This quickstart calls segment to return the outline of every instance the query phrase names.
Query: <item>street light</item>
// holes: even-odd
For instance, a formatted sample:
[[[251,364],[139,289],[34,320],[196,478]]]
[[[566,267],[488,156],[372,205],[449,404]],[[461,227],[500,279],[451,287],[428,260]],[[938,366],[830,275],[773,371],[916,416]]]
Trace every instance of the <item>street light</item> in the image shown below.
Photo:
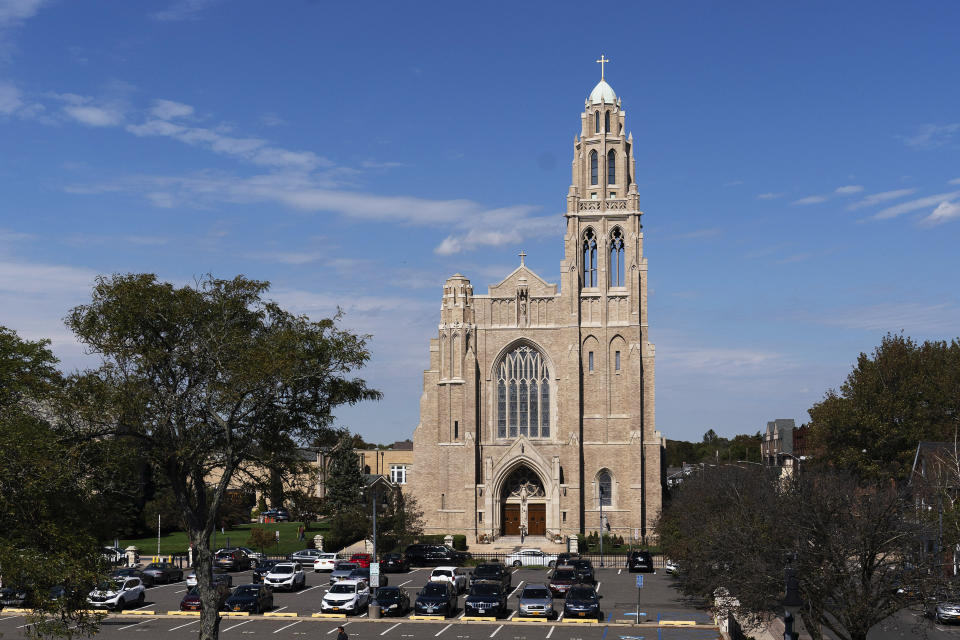
[[[784,571],[785,581],[785,596],[783,601],[783,605],[785,610],[784,619],[784,640],[798,640],[798,633],[793,630],[795,621],[795,617],[803,603],[800,596],[799,581],[796,575],[796,570],[791,567],[786,567]]]
[[[599,503],[600,525],[600,561],[599,566],[604,568],[603,542],[604,532],[603,502],[604,498],[604,489],[601,483],[599,486]]]

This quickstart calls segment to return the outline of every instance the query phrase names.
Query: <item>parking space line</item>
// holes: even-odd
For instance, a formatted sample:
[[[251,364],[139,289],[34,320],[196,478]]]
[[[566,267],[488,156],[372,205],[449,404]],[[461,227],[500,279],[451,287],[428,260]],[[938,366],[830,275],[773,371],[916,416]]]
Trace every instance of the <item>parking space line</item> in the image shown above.
[[[348,621],[342,624],[343,625],[336,626],[334,628],[327,632],[327,636],[335,632],[339,629],[339,626],[341,626],[345,627],[351,624],[352,622],[353,621]]]
[[[148,607],[153,606],[153,604],[147,604],[145,605],[132,610],[137,611],[144,609]]]
[[[549,639],[556,628],[556,625],[551,625],[548,633],[546,636],[547,639]]]
[[[595,586],[595,591],[599,594],[601,582],[597,582]]]
[[[168,631],[172,631],[180,629],[194,624],[196,624],[201,621],[198,619],[199,620],[194,620],[185,624],[180,625],[171,629]]]
[[[250,619],[227,628],[222,631],[226,632],[230,630],[248,623],[252,622],[254,620]]]
[[[557,619],[557,622],[563,621],[562,620],[565,613],[563,610],[559,615]]]
[[[184,590],[177,591],[174,593],[183,593],[187,590],[185,588]]]
[[[274,631],[273,633],[278,633],[281,631],[297,624],[299,624],[303,621],[298,620],[290,624],[284,626]]]
[[[380,634],[381,636],[385,635],[390,631],[403,624],[398,622],[384,631]]]
[[[0,621],[8,620],[16,617],[18,616],[9,616],[11,617],[1,618],[0,617]]]
[[[436,633],[435,636],[436,637],[440,635],[445,631],[451,627],[453,623],[449,623],[448,625]]]
[[[117,630],[125,630],[133,627],[142,624],[153,621],[155,619],[147,619],[127,626],[121,627]]]
[[[489,637],[491,638],[495,636],[503,627],[505,625],[501,625],[497,627],[497,629],[492,632]]]
[[[622,573],[622,569],[618,569],[618,574],[616,575],[621,575]]]
[[[412,582],[412,579],[399,584],[398,586],[403,586],[409,583],[410,582]]]
[[[517,611],[518,610],[515,610],[511,612],[510,616],[508,616],[507,620],[510,620],[516,615]]]
[[[508,598],[513,597],[514,594],[521,588],[525,581],[521,580],[521,581],[513,591],[509,594]]]
[[[318,585],[304,589],[298,592],[294,595],[299,595],[320,587],[323,586],[318,584]]]
[[[283,610],[288,608],[288,606],[283,606],[285,607],[282,607],[274,609],[274,612],[279,612]]]

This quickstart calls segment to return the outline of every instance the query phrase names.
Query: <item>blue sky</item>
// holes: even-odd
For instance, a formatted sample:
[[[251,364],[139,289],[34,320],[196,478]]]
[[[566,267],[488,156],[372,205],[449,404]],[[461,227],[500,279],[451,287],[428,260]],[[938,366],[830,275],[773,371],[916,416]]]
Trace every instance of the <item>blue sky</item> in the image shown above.
[[[49,337],[67,369],[91,363],[61,324],[67,309],[86,300],[96,274],[148,271],[180,284],[206,273],[228,278],[238,273],[273,282],[272,296],[289,308],[321,318],[342,306],[345,326],[374,335],[368,379],[386,393],[383,401],[340,412],[342,423],[376,442],[409,437],[416,422],[428,341],[436,332],[442,281],[459,270],[481,291],[514,269],[523,248],[529,265],[548,281],[557,282],[572,145],[584,99],[600,77],[596,58],[608,56],[607,79],[621,98],[633,133],[649,263],[651,339],[657,344],[657,427],[669,438],[698,439],[709,427],[724,435],[758,431],[771,418],[807,419],[806,409],[844,379],[859,352],[871,350],[888,330],[942,340],[960,335],[957,282],[960,229],[960,51],[956,37],[960,8],[955,2],[770,3],[684,2],[602,4],[550,2],[433,3],[188,0],[127,1],[0,0],[0,322],[31,338]]]

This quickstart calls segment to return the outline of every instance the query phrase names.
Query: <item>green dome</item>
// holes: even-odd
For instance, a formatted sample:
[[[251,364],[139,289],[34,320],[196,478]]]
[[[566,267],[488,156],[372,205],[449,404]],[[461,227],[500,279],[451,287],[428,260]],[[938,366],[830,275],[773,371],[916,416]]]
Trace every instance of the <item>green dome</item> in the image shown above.
[[[613,104],[616,102],[617,97],[613,89],[605,80],[602,79],[594,88],[589,97],[589,101],[594,104],[604,103]]]

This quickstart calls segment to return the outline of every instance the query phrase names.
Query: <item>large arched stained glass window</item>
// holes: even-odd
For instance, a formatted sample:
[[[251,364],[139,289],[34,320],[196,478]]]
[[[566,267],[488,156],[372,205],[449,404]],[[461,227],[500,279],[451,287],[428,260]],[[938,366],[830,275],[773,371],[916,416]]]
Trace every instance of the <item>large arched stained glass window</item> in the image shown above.
[[[598,497],[599,504],[605,507],[608,507],[612,505],[612,478],[608,470],[603,470],[597,475]]]
[[[615,287],[620,287],[624,286],[625,279],[624,264],[624,240],[622,230],[616,226],[611,234],[610,243],[610,259],[609,270],[610,286]]]
[[[543,438],[550,437],[550,397],[549,372],[543,357],[538,350],[523,344],[507,354],[498,366],[497,377],[497,435],[501,438],[514,438],[522,435],[533,438]]]
[[[608,153],[607,183],[611,185],[616,184],[616,155],[615,151],[611,149]]]
[[[596,238],[592,229],[588,228],[584,234],[583,249],[583,287],[597,287],[597,245]]]

